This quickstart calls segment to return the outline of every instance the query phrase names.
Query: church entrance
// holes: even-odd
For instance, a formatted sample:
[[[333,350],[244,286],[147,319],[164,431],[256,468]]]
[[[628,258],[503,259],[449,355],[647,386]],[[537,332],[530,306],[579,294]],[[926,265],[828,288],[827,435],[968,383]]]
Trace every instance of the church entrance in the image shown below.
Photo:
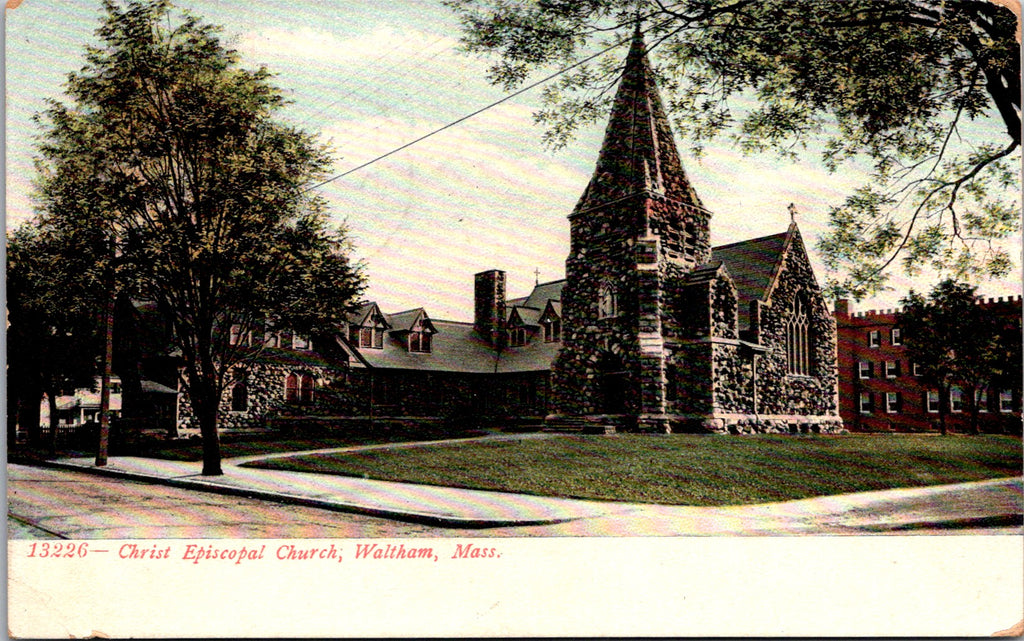
[[[596,406],[600,414],[623,414],[626,410],[626,392],[628,384],[627,372],[621,358],[612,354],[605,354],[598,363],[598,397]]]

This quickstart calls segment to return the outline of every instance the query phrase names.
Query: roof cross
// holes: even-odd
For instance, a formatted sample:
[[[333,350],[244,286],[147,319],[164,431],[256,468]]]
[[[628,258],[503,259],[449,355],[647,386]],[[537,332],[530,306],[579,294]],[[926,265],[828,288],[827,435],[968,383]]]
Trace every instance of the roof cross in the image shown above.
[[[539,285],[539,277],[540,271],[539,273],[539,268],[535,268],[535,285]]]

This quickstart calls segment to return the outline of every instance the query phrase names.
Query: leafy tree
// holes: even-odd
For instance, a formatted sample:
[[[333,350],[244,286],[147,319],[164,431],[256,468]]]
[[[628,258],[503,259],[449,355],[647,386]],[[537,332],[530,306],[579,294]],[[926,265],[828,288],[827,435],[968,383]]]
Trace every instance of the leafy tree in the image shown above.
[[[942,433],[946,434],[946,417],[950,390],[956,385],[963,391],[970,416],[972,433],[978,432],[978,394],[1011,368],[1021,369],[1019,361],[1014,364],[1012,350],[1007,347],[1013,331],[1002,327],[978,304],[975,287],[947,279],[936,285],[926,298],[913,290],[900,302],[903,306],[897,322],[905,329],[905,343],[911,359],[920,366],[923,380],[939,389],[940,403],[940,426]],[[1015,341],[1020,342],[1019,330]]]
[[[38,119],[44,131],[39,149],[39,198],[47,217],[72,226],[102,228],[109,243],[105,260],[116,267],[119,286],[132,295],[153,302],[170,322],[182,361],[181,382],[198,419],[203,441],[203,475],[222,474],[217,426],[219,401],[235,367],[255,357],[253,349],[231,340],[231,328],[260,337],[272,327],[286,327],[308,335],[328,331],[350,311],[363,286],[361,266],[352,262],[344,229],[329,229],[324,201],[309,189],[329,170],[329,155],[311,136],[274,119],[284,102],[267,69],[241,69],[237,53],[219,42],[218,29],[162,0],[103,0],[104,17],[96,33],[100,44],[86,48],[86,66],[68,76],[66,104],[54,100]]]
[[[106,289],[102,271],[90,257],[94,255],[99,237],[87,229],[78,234],[64,236],[55,228],[24,225],[7,236],[7,254],[8,362],[8,443],[16,444],[15,426],[19,424],[28,432],[30,445],[42,446],[39,430],[39,403],[44,393],[49,404],[50,449],[55,451],[58,420],[56,398],[67,390],[82,387],[92,387],[97,369],[96,355],[99,348],[100,314]]]
[[[1010,272],[1012,261],[996,241],[1010,237],[1019,229],[1019,166],[1021,88],[1017,22],[1011,11],[986,0],[852,0],[834,1],[752,0],[541,0],[446,0],[462,19],[464,44],[470,52],[498,55],[488,79],[509,89],[522,84],[534,70],[578,65],[543,92],[543,106],[534,119],[546,126],[545,141],[556,148],[565,144],[579,127],[605,118],[623,56],[613,45],[626,41],[639,19],[678,132],[687,137],[698,156],[709,140],[728,131],[746,153],[774,149],[787,158],[812,147],[831,172],[852,161],[872,163],[872,180],[829,211],[830,231],[819,244],[830,270],[846,274],[828,281],[833,292],[861,297],[884,287],[887,267],[899,257],[908,273],[927,265],[959,275],[1000,276]],[[966,121],[977,119],[999,122],[982,144],[973,145],[960,137]],[[591,60],[594,50],[612,47]]]

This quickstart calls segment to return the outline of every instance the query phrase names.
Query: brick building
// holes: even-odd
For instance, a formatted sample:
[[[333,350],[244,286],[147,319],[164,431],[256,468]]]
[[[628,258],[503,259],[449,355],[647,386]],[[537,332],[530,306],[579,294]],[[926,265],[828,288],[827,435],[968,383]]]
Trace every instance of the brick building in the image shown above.
[[[939,392],[922,381],[917,367],[907,355],[902,328],[898,324],[898,310],[891,309],[853,313],[848,300],[839,300],[836,305],[835,316],[838,334],[838,359],[841,414],[846,427],[853,431],[881,432],[896,431],[938,431],[940,403],[947,403],[947,428],[954,431],[968,431],[970,422],[967,399],[959,388],[951,389],[948,399],[940,399]],[[1021,389],[994,385],[979,393],[979,429],[984,432],[1021,433]],[[1022,309],[1021,296],[978,301],[986,311],[1020,327]]]
[[[526,297],[507,299],[504,273],[495,269],[475,275],[473,323],[433,319],[425,308],[386,314],[375,302],[365,302],[336,336],[290,346],[276,345],[264,351],[290,350],[291,365],[261,362],[239,374],[226,393],[222,413],[234,426],[259,421],[269,412],[287,412],[294,405],[310,405],[308,412],[361,417],[490,417],[547,424],[560,429],[749,432],[757,431],[830,432],[840,428],[835,361],[835,324],[817,284],[795,221],[783,233],[714,248],[710,244],[710,214],[685,175],[639,31],[629,51],[593,177],[570,217],[571,242],[564,280],[536,285]]]

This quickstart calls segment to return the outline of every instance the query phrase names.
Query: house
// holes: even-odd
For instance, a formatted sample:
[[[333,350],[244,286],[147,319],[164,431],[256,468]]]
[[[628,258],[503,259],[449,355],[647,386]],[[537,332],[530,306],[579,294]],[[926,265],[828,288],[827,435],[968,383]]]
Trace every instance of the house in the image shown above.
[[[835,323],[818,286],[795,217],[785,232],[719,247],[710,246],[711,212],[703,205],[684,171],[639,31],[632,42],[592,179],[569,218],[571,242],[564,280],[537,284],[525,297],[507,298],[505,272],[493,270],[475,274],[473,323],[435,319],[425,307],[392,313],[367,300],[334,336],[285,346],[268,337],[260,361],[237,376],[224,395],[221,414],[228,427],[257,422],[270,411],[312,416],[456,418],[462,416],[548,425],[552,429],[593,431],[834,432],[841,428],[837,395]],[[188,422],[187,398],[179,413]]]
[[[58,428],[70,430],[89,424],[99,422],[100,398],[100,380],[97,376],[92,388],[79,388],[56,397],[55,401]],[[121,380],[117,377],[112,377],[110,382],[109,410],[111,418],[117,418],[121,415],[122,403],[122,391]],[[40,411],[40,427],[49,428],[51,413],[49,399],[44,396],[41,402]]]
[[[877,432],[904,431],[939,431],[940,403],[946,402],[948,428],[954,431],[969,431],[968,400],[960,388],[952,387],[948,399],[940,399],[939,391],[922,381],[918,365],[909,358],[904,341],[906,337],[898,322],[899,309],[852,312],[849,301],[841,299],[836,303],[835,316],[838,328],[838,363],[840,375],[840,411],[845,425],[852,431]],[[978,425],[981,432],[1021,433],[1021,391],[1019,387],[994,384],[978,393]],[[1022,310],[1021,296],[977,301],[988,313],[1020,327]]]

